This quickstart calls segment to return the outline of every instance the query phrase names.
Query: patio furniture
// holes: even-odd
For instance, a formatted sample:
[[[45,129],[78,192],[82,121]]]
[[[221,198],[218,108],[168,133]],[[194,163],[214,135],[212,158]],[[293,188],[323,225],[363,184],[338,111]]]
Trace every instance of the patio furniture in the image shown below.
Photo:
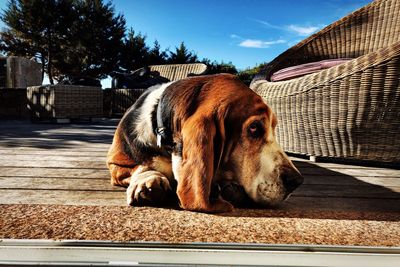
[[[28,108],[30,111],[31,118],[35,120],[54,119],[58,122],[68,122],[72,119],[89,119],[102,117],[103,109],[103,93],[101,87],[82,86],[72,85],[64,85],[58,84],[56,85],[49,85],[28,87],[27,92],[28,104]]]
[[[134,80],[137,75],[137,82],[134,82],[134,88],[119,88],[115,86],[108,93],[108,89],[104,92],[111,104],[105,103],[105,107],[109,107],[109,111],[104,111],[111,116],[122,116],[128,108],[133,105],[140,96],[149,86],[164,82],[172,81],[176,81],[190,76],[201,75],[207,73],[207,65],[202,63],[191,63],[189,64],[177,64],[157,65],[153,65],[136,70],[132,73],[135,75]],[[113,81],[112,84],[117,85],[122,83]],[[149,75],[149,80],[146,80],[146,75]],[[139,86],[143,84],[143,87]]]
[[[150,67],[150,71],[155,71],[159,72],[160,76],[164,77],[170,80],[171,81],[175,81],[186,78],[186,77],[196,75],[201,75],[206,73],[207,69],[207,65],[202,63],[192,63],[188,64],[180,64],[158,65],[152,65],[148,67]]]
[[[332,24],[287,50],[272,61],[252,81],[251,88],[264,98],[278,116],[277,139],[285,151],[312,156],[393,162],[400,162],[400,83],[400,0],[377,0]],[[271,82],[271,76],[276,72],[285,68],[307,63],[330,59],[339,59],[341,58],[353,58],[345,63],[315,73],[285,81]]]

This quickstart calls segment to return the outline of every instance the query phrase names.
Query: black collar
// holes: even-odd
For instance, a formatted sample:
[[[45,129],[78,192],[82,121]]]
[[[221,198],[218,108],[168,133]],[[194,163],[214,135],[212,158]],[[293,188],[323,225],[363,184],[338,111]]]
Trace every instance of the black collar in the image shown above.
[[[174,148],[175,144],[173,140],[172,131],[172,120],[173,114],[171,106],[167,104],[165,99],[163,98],[164,94],[162,94],[156,108],[156,116],[157,126],[155,130],[155,133],[157,137],[157,146],[166,150],[170,151]]]

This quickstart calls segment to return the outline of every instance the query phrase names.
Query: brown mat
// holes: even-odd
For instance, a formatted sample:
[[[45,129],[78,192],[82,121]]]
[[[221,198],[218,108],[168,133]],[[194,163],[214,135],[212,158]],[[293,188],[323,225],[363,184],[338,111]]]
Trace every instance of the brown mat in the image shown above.
[[[313,244],[336,245],[377,246],[400,246],[400,217],[398,213],[382,212],[368,212],[314,211],[306,210],[302,211],[243,209],[237,209],[231,213],[219,214],[204,214],[167,208],[100,206],[23,205],[0,205],[0,238],[23,239],[57,239],[92,240],[145,241],[156,241],[177,243],[186,242],[258,243],[275,244]]]

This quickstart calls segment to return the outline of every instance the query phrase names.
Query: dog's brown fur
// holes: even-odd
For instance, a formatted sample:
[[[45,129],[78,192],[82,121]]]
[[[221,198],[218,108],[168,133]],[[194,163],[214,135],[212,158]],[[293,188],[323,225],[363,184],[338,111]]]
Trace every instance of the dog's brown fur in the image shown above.
[[[212,183],[222,179],[233,180],[246,187],[252,186],[252,180],[256,172],[260,171],[260,161],[252,162],[251,158],[257,158],[262,151],[260,149],[267,146],[269,142],[274,142],[274,129],[277,123],[276,118],[272,111],[259,96],[233,76],[224,74],[210,76],[194,77],[178,81],[168,86],[162,96],[163,101],[169,104],[172,111],[171,118],[171,128],[174,146],[172,153],[182,159],[178,163],[174,174],[170,154],[157,147],[155,143],[155,136],[150,138],[150,144],[140,143],[132,128],[138,117],[127,115],[134,112],[135,106],[122,119],[115,133],[114,139],[108,154],[107,163],[111,173],[111,177],[113,185],[129,186],[133,185],[132,177],[143,182],[135,182],[129,193],[140,197],[141,192],[137,188],[142,185],[144,189],[155,188],[168,189],[168,182],[172,183],[175,177],[178,181],[176,192],[182,208],[190,210],[209,212],[219,212],[232,210],[233,206],[221,197],[210,201]],[[290,173],[299,176],[298,172],[282,151],[275,151],[275,159],[281,170],[290,168]],[[259,138],[249,138],[247,130],[255,119],[264,129],[263,136]],[[146,101],[146,95],[139,102]],[[149,175],[153,175],[154,179],[148,179]],[[236,177],[239,173],[243,178]]]

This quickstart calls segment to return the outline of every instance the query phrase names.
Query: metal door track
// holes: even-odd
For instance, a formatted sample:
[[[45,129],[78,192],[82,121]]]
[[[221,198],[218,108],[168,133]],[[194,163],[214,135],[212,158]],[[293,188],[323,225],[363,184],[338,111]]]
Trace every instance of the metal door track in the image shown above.
[[[214,266],[361,266],[365,267],[372,266],[399,266],[400,260],[400,247],[362,247],[328,246],[298,245],[280,245],[191,243],[176,244],[149,242],[127,242],[89,241],[70,241],[64,240],[60,241],[40,240],[20,240],[2,239],[0,243],[0,266],[25,266],[29,265],[52,266],[178,266],[197,266],[201,265]]]

